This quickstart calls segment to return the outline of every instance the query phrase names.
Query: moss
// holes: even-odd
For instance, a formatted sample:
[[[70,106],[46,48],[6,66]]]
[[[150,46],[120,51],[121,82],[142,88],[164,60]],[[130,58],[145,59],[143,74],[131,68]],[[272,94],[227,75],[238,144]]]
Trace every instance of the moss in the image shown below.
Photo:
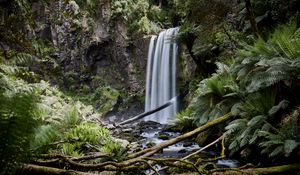
[[[158,137],[159,139],[164,140],[168,140],[169,138],[169,136],[164,134],[160,134]]]

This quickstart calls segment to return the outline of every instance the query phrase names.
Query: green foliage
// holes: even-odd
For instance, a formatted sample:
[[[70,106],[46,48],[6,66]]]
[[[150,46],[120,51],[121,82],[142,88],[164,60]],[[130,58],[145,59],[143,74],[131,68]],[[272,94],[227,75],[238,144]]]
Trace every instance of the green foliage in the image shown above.
[[[112,154],[111,159],[111,160],[116,161],[121,161],[126,159],[127,155],[127,150],[120,145],[121,144],[112,140],[107,140],[107,142],[102,146],[100,150],[102,151],[100,152],[108,153]]]
[[[87,104],[90,104],[94,106],[94,107],[100,115],[104,115],[108,112],[112,110],[115,105],[120,97],[120,92],[113,88],[109,86],[102,86],[104,87],[99,87],[93,91],[93,93],[86,94],[85,96],[78,96],[71,94],[73,97],[77,98],[82,101],[83,101]]]
[[[104,87],[98,87],[90,96],[87,100],[89,104],[94,104],[96,108],[101,115],[103,115],[112,110],[118,99],[120,95],[118,91],[108,86]]]
[[[72,128],[64,133],[63,132],[62,139],[67,142],[60,145],[57,147],[62,149],[62,153],[69,155],[77,156],[89,150],[90,149],[95,149],[96,147],[96,150],[100,149],[102,145],[106,145],[108,141],[111,141],[110,135],[108,130],[94,123],[82,123]],[[114,143],[117,144],[119,143]]]
[[[103,151],[101,150],[108,147],[113,144],[116,148],[112,154],[121,154],[116,150],[122,151],[122,149],[117,149],[117,146],[121,147],[119,143],[113,140],[108,130],[96,123],[99,119],[100,115],[95,112],[92,106],[87,106],[78,101],[76,102],[71,98],[66,96],[54,87],[52,87],[46,82],[42,81],[33,85],[38,88],[38,93],[41,94],[41,102],[39,105],[40,112],[39,113],[41,119],[44,124],[35,131],[36,134],[34,139],[31,143],[31,148],[34,152],[41,153],[60,153],[68,155],[77,156],[82,155],[89,151]],[[103,95],[103,91],[101,91],[101,95]]]
[[[249,45],[244,45],[244,49],[239,52],[240,55],[232,69],[233,74],[238,77],[236,78],[247,85],[247,92],[253,92],[271,86],[283,80],[287,80],[291,81],[298,80],[299,60],[299,53],[300,46],[299,41],[299,30],[294,23],[290,23],[283,26],[279,26],[271,36],[266,42],[261,39],[258,39],[253,46]]]
[[[299,107],[298,107],[289,115],[285,117],[284,121],[279,125],[279,129],[274,131],[262,131],[259,133],[263,140],[259,145],[263,148],[262,153],[263,154],[268,154],[268,156],[274,159],[278,159],[284,156],[285,157],[289,157],[294,150],[299,147],[300,143],[300,135],[299,137],[300,128],[298,124],[297,123],[299,119]]]
[[[232,121],[226,128],[227,139],[227,143],[229,143],[229,149],[232,154],[238,151],[247,145],[255,145],[259,138],[261,131],[269,131],[272,127],[271,123],[273,122],[273,117],[278,111],[287,107],[287,101],[283,101],[276,105],[275,104],[275,95],[271,90],[267,90],[248,95],[244,102],[241,102],[234,105],[231,112],[235,115],[240,115],[241,118]]]
[[[189,22],[190,21],[197,22],[197,23],[202,22],[208,24],[209,22],[207,21],[212,20],[216,20],[214,21],[210,21],[210,23],[216,22],[222,20],[225,14],[228,12],[229,8],[228,3],[227,5],[224,1],[216,0],[209,1],[201,0],[175,0],[175,5],[177,8],[178,13],[182,16],[187,18]]]
[[[193,105],[193,109],[195,113],[195,119],[196,125],[202,125],[209,121],[210,121],[225,114],[230,111],[231,108],[238,99],[238,95],[239,91],[237,84],[233,78],[229,73],[229,68],[226,64],[218,63],[218,72],[211,77],[204,80],[200,82],[197,92],[198,93],[196,101]]]
[[[150,6],[148,2],[149,1],[141,0],[113,0],[112,3],[112,8],[111,15],[113,19],[123,19],[128,25],[129,23],[129,32],[132,35],[137,34],[135,33],[146,34],[157,33],[160,29],[159,25],[153,21],[148,18],[152,15],[148,15],[148,14]]]
[[[68,112],[66,112],[65,116],[59,123],[54,121],[50,124],[43,125],[36,130],[36,135],[34,140],[31,145],[33,150],[41,153],[54,152],[60,152],[67,155],[79,156],[89,151],[101,151],[103,147],[108,147],[112,144],[121,146],[120,144],[114,141],[110,135],[108,130],[102,127],[95,123],[80,120],[78,114],[79,112],[74,108]]]
[[[256,57],[260,57],[268,59],[276,57],[283,57],[291,60],[299,58],[300,54],[299,47],[300,49],[300,31],[297,27],[296,23],[292,21],[287,24],[278,26],[275,30],[270,36],[267,41],[265,41],[261,38],[256,41],[253,46],[251,45],[244,44],[244,49],[239,51],[241,57],[246,58]]]
[[[181,113],[176,114],[175,124],[179,127],[181,131],[187,131],[192,129],[190,128],[194,128],[196,127],[193,121],[194,121],[193,114],[193,110],[190,108],[186,108],[185,110],[180,112]]]
[[[1,127],[0,136],[0,174],[14,174],[15,170],[21,162],[26,161],[29,155],[29,149],[30,141],[33,137],[34,133],[34,129],[38,123],[38,117],[36,116],[38,108],[37,107],[37,103],[39,99],[33,88],[28,86],[25,82],[11,78],[0,72],[0,129]]]
[[[63,124],[66,128],[70,128],[76,126],[78,124],[79,124],[80,121],[79,114],[76,107],[74,106],[72,107],[71,108],[71,109],[67,111],[63,120]]]
[[[53,125],[48,124],[50,125],[43,125],[36,129],[35,134],[34,140],[32,141],[31,146],[32,149],[38,152],[40,152],[44,153],[51,149],[54,146],[56,146],[52,144],[56,142],[54,141],[60,140],[61,135],[60,134]]]
[[[228,112],[238,117],[226,126],[226,143],[232,155],[245,148],[258,145],[263,149],[262,153],[267,153],[271,158],[283,156],[289,157],[293,151],[297,150],[299,143],[299,139],[294,136],[300,132],[295,121],[289,124],[281,124],[279,129],[277,128],[281,113],[288,110],[287,106],[298,105],[298,102],[291,104],[287,101],[283,95],[276,93],[281,92],[282,88],[292,90],[292,87],[298,87],[299,77],[299,32],[296,24],[292,22],[285,25],[279,26],[270,36],[268,40],[258,39],[253,45],[243,44],[243,49],[238,50],[238,57],[233,64],[227,66],[222,63],[217,63],[217,72],[210,77],[200,82],[197,92],[197,96],[192,108],[194,114],[193,118],[197,125],[202,125]],[[285,94],[295,93],[290,91]],[[286,98],[290,101],[290,96]],[[289,135],[288,133],[294,133]]]

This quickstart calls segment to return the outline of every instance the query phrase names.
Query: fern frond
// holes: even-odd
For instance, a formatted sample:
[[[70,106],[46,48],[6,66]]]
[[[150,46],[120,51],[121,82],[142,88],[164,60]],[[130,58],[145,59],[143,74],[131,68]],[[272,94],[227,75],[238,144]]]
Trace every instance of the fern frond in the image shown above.
[[[1,82],[0,93],[0,156],[0,160],[1,173],[8,174],[14,174],[15,169],[19,166],[19,163],[25,161],[28,156],[29,150],[29,145],[32,138],[34,134],[34,130],[38,123],[38,118],[39,117],[35,116],[37,108],[36,104],[39,100],[38,96],[29,88],[21,88],[24,86],[20,80],[20,82],[10,78],[0,73]],[[2,80],[6,79],[11,81],[2,81]],[[16,84],[16,87],[12,86]]]

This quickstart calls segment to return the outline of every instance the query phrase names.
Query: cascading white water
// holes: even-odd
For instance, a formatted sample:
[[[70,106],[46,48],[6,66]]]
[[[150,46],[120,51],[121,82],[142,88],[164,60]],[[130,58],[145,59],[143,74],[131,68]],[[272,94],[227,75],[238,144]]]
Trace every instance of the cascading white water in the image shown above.
[[[149,46],[147,66],[146,83],[145,108],[146,112],[150,110],[154,109],[172,100],[172,105],[158,112],[148,116],[143,120],[147,121],[149,120],[158,122],[162,124],[167,124],[177,111],[176,86],[176,61],[178,53],[178,46],[174,41],[173,43],[173,38],[178,31],[178,28],[172,28],[161,32],[158,37],[154,35],[151,39]]]

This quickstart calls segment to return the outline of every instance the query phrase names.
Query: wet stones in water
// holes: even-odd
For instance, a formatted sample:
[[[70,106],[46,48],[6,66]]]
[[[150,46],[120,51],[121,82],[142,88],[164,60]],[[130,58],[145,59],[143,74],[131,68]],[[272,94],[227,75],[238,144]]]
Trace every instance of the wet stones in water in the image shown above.
[[[219,168],[235,168],[239,167],[239,162],[237,160],[223,159],[222,160],[218,160],[216,164]]]
[[[193,142],[184,142],[183,145],[183,147],[189,147],[193,145]]]
[[[160,134],[158,137],[158,139],[164,140],[168,140],[169,139],[169,135],[165,134]]]
[[[183,154],[189,152],[185,149],[182,149],[178,151],[179,154]]]
[[[156,144],[152,142],[148,142],[146,145],[147,149],[148,148],[155,146]]]
[[[137,152],[142,150],[142,146],[137,142],[133,142],[130,144],[130,148],[129,153]]]

